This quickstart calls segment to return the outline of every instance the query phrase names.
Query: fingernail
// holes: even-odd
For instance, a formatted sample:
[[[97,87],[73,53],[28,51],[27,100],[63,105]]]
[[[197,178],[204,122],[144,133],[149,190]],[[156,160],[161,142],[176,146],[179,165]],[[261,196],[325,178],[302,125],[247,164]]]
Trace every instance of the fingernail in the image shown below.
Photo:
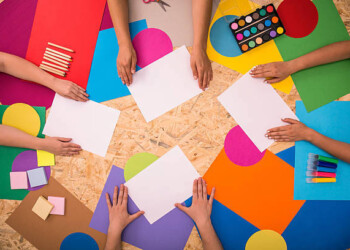
[[[267,132],[268,133],[270,133],[269,129]]]

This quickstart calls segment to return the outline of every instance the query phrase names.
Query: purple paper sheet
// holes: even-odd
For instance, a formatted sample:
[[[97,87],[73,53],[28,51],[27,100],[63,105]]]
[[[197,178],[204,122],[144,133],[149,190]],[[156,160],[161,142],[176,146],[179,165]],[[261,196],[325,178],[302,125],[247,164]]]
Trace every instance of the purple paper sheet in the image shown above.
[[[37,0],[6,0],[0,4],[0,51],[16,55],[24,58],[26,54],[37,4]],[[54,95],[53,91],[39,84],[27,82],[0,72],[0,102],[5,105],[9,105],[20,102],[28,104],[32,106],[44,106],[47,108],[51,106]]]
[[[109,11],[108,5],[106,2],[106,5],[103,16],[101,24],[100,31],[111,28],[113,28],[113,24]]]
[[[185,246],[194,225],[193,221],[185,214],[176,208],[173,209],[173,210],[153,224],[150,224],[143,215],[127,226],[122,235],[122,240],[128,243],[145,250],[150,249],[156,250],[159,249],[183,249]],[[113,165],[97,205],[89,226],[103,233],[107,234],[109,224],[108,211],[105,198],[105,193],[108,192],[111,198],[113,195],[114,187],[124,183],[125,183],[124,174],[124,170]],[[132,214],[139,210],[133,201],[128,197],[128,211]]]

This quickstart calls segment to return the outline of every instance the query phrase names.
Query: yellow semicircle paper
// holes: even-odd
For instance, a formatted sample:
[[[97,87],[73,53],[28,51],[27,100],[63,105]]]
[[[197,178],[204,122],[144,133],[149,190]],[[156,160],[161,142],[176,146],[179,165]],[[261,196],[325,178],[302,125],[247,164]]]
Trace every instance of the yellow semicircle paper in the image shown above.
[[[227,57],[222,55],[216,51],[211,43],[210,38],[210,32],[209,32],[207,44],[207,52],[209,59],[229,68],[234,70],[242,74],[246,73],[255,66],[262,64],[279,61],[283,61],[283,59],[274,41],[274,39],[248,52],[238,56],[234,57]],[[235,1],[222,0],[219,5],[211,22],[209,30],[210,31],[214,23],[220,18],[224,16],[229,15],[242,16],[254,11],[254,10],[260,6],[248,0],[233,0]],[[289,94],[294,84],[292,79],[289,75],[289,77],[282,81],[277,83],[272,84],[273,87],[287,94]]]
[[[38,114],[34,108],[29,105],[22,103],[17,103],[8,107],[5,111],[3,115],[2,122],[3,125],[14,127],[31,135],[36,136],[39,134],[40,128],[40,118]]]
[[[125,166],[124,170],[124,174],[125,182],[129,180],[140,172],[151,164],[159,158],[155,155],[147,152],[141,152],[143,153],[138,153],[129,158]]]
[[[272,230],[262,230],[253,234],[248,240],[246,244],[245,250],[287,250],[287,246],[285,241],[283,237],[279,234],[276,232]]]

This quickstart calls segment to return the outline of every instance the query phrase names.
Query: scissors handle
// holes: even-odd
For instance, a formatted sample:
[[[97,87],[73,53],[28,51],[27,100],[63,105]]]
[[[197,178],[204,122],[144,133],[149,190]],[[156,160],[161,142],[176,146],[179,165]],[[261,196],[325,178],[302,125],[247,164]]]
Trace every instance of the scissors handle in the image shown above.
[[[149,3],[155,1],[153,0],[143,0],[144,3]]]

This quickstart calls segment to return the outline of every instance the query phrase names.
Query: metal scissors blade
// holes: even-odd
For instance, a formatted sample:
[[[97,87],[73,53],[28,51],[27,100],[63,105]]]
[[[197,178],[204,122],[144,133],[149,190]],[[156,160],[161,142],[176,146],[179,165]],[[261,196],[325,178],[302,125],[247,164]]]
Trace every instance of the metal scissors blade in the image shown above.
[[[166,12],[165,6],[170,7],[170,5],[162,0],[158,0],[157,2],[164,11]]]

